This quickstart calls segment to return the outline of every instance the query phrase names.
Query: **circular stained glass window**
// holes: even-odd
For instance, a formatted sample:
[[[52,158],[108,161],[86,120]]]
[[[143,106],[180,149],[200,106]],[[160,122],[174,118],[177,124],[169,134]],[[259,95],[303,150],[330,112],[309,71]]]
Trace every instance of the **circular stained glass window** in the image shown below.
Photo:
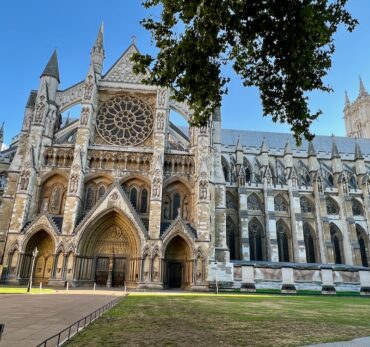
[[[151,134],[153,123],[153,112],[150,106],[140,99],[128,95],[124,96],[117,96],[102,103],[99,109],[96,122],[96,128],[101,137],[109,143],[115,145],[136,145],[144,141]]]

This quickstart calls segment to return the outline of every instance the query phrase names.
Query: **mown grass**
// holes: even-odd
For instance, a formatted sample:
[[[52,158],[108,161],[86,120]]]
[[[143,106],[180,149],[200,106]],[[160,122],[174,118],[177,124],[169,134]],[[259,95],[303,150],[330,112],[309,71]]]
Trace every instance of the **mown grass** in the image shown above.
[[[26,294],[27,292],[27,287],[16,287],[0,286],[0,294]],[[56,290],[45,288],[44,288],[40,291],[39,287],[33,287],[30,292],[32,294],[40,294],[54,293],[55,291]]]
[[[111,347],[120,346],[249,346],[300,346],[312,343],[348,340],[357,337],[370,335],[370,299],[361,297],[311,296],[298,296],[223,294],[219,295],[209,294],[162,295],[148,294],[131,294],[115,307],[76,336],[66,345],[70,347],[85,346],[107,346]]]

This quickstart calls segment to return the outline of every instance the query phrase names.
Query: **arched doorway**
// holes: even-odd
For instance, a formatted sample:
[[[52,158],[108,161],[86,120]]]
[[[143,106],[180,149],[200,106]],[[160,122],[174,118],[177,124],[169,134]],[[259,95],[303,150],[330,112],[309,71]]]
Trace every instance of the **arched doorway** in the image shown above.
[[[138,232],[129,219],[115,211],[103,215],[98,221],[92,222],[83,233],[78,246],[78,255],[76,259],[74,278],[78,285],[96,283],[97,285],[109,287],[135,286],[139,278],[139,258],[140,240]]]
[[[43,284],[47,284],[52,274],[54,258],[54,248],[55,250],[54,242],[52,238],[49,233],[44,230],[40,230],[31,237],[27,243],[22,259],[20,278],[29,278],[31,269],[33,255],[32,254],[36,247],[38,251],[35,261],[33,276],[33,283],[38,285],[41,281]]]
[[[175,236],[169,243],[166,248],[165,255],[165,267],[166,269],[164,281],[168,288],[185,288],[191,284],[192,274],[192,264],[190,248],[185,240],[180,236]]]

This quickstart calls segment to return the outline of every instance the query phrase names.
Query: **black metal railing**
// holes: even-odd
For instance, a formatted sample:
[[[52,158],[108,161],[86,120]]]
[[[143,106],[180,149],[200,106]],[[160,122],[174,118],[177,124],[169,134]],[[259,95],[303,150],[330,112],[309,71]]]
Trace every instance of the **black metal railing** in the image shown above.
[[[37,347],[57,347],[61,346],[68,341],[75,335],[99,317],[105,312],[110,309],[114,307],[122,297],[119,297],[101,307],[90,314],[77,321],[58,333],[40,343]]]

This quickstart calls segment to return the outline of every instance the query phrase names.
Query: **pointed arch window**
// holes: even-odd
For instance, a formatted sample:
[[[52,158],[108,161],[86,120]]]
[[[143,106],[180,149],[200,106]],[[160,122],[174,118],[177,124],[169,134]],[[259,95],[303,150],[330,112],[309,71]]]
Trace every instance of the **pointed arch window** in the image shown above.
[[[97,196],[97,200],[101,199],[105,194],[106,190],[106,187],[103,185],[99,187]]]
[[[148,207],[148,191],[145,187],[141,192],[140,207],[140,212],[143,213],[147,213]]]
[[[355,216],[362,216],[363,214],[363,209],[362,205],[357,199],[353,198],[352,199],[351,201],[353,214]]]
[[[367,243],[368,245],[366,233],[357,223],[356,225],[356,230],[357,238],[360,249],[361,260],[362,266],[367,267],[369,267],[368,254],[368,250]]]
[[[284,198],[279,194],[274,199],[274,201],[275,211],[282,212],[288,212],[288,204]]]
[[[250,254],[250,260],[255,261],[262,261],[263,259],[262,242],[262,235],[263,233],[261,223],[255,218],[253,218],[250,222],[248,226],[249,232]]]
[[[312,207],[311,203],[309,199],[303,196],[300,198],[300,202],[301,212],[306,213],[311,213],[312,211]]]
[[[230,179],[229,170],[230,172],[229,165],[226,159],[222,156],[221,160],[223,173],[224,174],[224,178],[227,183]]]
[[[231,192],[227,191],[226,194],[226,207],[229,209],[236,210],[238,209],[238,205],[236,200],[234,196]]]
[[[289,248],[288,235],[288,231],[287,227],[284,222],[280,220],[280,221],[277,222],[277,238],[278,248],[279,262],[289,262]]]
[[[130,201],[132,205],[136,210],[137,207],[137,196],[138,194],[137,189],[136,187],[132,187],[130,191],[129,198]]]
[[[327,213],[330,215],[338,215],[339,213],[339,207],[338,205],[332,198],[328,197],[327,196],[326,201]]]
[[[252,193],[252,194],[248,196],[247,203],[248,210],[251,210],[258,211],[262,210],[262,204],[258,196],[254,193]]]
[[[51,194],[49,200],[49,213],[52,214],[56,215],[60,214],[61,207],[62,193],[63,195],[62,187],[59,185],[52,187],[52,189]]]
[[[342,247],[342,238],[339,230],[335,225],[331,224],[330,225],[330,233],[332,246],[333,250],[334,260],[335,264],[343,264]]]
[[[236,231],[236,226],[234,222],[230,216],[228,216],[226,222],[227,243],[228,248],[229,246],[230,254],[230,259],[234,260],[235,258],[236,260],[236,253],[237,247],[236,249],[237,238]]]
[[[316,262],[315,251],[315,243],[314,238],[313,231],[309,225],[308,223],[304,223],[303,227],[304,239],[305,246],[306,252],[306,257],[307,263],[314,263]]]
[[[177,192],[173,194],[172,211],[172,219],[178,218],[177,217],[179,213],[179,210],[181,206],[181,198],[179,193]]]
[[[85,203],[85,210],[87,211],[91,209],[94,206],[95,202],[95,186],[94,188],[91,184],[90,187],[89,185],[86,192]]]

